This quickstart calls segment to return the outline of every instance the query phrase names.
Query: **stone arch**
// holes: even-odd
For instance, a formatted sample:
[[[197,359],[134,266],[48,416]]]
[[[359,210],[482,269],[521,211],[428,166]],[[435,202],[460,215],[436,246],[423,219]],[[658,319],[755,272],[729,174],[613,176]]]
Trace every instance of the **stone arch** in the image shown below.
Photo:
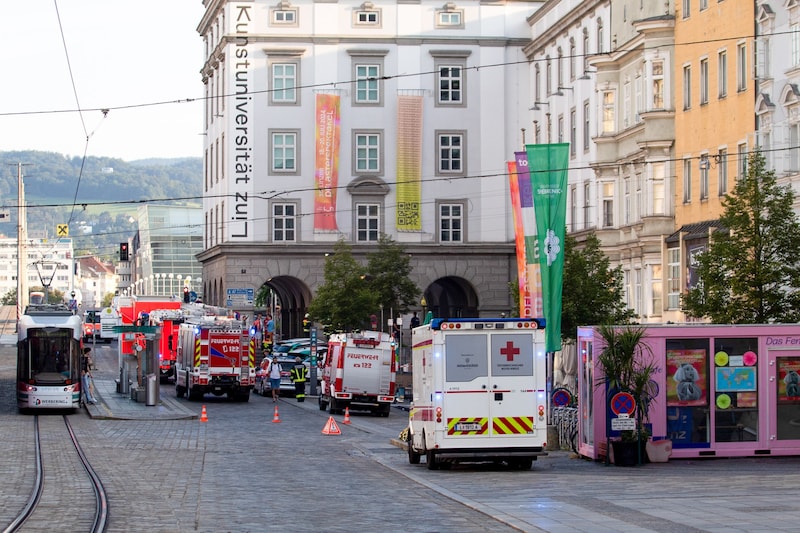
[[[470,282],[460,277],[454,276],[444,276],[436,279],[424,289],[423,294],[426,305],[425,311],[432,311],[435,318],[465,318],[478,317],[479,300],[477,292]]]
[[[281,275],[272,277],[266,280],[262,285],[270,288],[276,296],[276,302],[268,304],[268,311],[272,313],[276,321],[276,332],[279,339],[301,337],[306,336],[302,328],[302,321],[312,299],[311,289],[301,280],[292,276]]]

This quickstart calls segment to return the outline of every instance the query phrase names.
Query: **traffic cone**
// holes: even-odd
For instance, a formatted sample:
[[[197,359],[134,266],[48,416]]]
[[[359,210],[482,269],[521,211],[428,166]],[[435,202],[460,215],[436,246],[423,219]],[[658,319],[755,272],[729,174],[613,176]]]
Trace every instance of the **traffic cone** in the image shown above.
[[[323,429],[321,434],[332,435],[341,435],[341,431],[339,427],[332,416],[330,416]]]
[[[274,409],[274,416],[272,422],[275,423],[280,423],[281,421],[279,415],[278,406],[276,405]]]
[[[349,407],[346,407],[345,412],[343,423],[344,424],[350,424],[351,422],[350,418]]]
[[[207,413],[205,404],[204,406],[203,404],[200,418],[200,422],[202,422],[204,423],[208,421]]]

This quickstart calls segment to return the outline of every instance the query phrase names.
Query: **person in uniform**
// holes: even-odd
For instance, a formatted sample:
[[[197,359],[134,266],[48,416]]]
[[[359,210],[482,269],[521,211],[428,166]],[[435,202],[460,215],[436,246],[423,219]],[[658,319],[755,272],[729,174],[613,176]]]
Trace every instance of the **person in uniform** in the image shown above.
[[[305,384],[307,380],[308,370],[302,362],[302,359],[298,356],[295,360],[295,364],[291,370],[290,373],[292,381],[295,384],[296,398],[298,402],[304,402],[305,396]]]

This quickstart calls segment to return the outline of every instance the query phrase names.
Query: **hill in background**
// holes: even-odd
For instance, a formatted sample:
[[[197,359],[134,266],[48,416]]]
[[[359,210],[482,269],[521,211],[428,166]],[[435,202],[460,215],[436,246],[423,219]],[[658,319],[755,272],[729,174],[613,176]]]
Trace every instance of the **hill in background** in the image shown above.
[[[150,159],[127,162],[119,159],[99,157],[69,157],[58,153],[35,151],[0,152],[3,168],[0,174],[0,211],[6,216],[0,220],[0,233],[12,238],[17,236],[17,163],[24,163],[22,169],[27,209],[28,233],[30,237],[55,238],[57,224],[69,224],[69,236],[73,240],[77,255],[92,254],[107,259],[116,259],[118,243],[126,240],[136,232],[136,212],[139,205],[149,204],[202,205],[202,158]]]

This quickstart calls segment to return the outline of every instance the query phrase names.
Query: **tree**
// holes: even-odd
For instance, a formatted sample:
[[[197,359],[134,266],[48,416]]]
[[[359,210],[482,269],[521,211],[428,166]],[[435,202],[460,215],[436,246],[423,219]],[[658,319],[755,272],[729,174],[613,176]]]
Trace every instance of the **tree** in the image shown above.
[[[12,288],[4,294],[0,300],[0,305],[17,305],[17,288]]]
[[[800,270],[797,265],[800,254],[800,226],[793,210],[794,194],[790,187],[777,184],[774,170],[767,170],[765,158],[758,149],[748,159],[746,176],[738,181],[733,191],[722,200],[723,212],[719,220],[721,227],[711,234],[708,248],[698,256],[697,272],[700,281],[683,295],[682,304],[688,316],[709,318],[712,322],[736,324],[780,322],[796,322],[800,320]]]
[[[416,304],[420,289],[409,277],[411,272],[410,259],[403,246],[397,243],[389,236],[382,234],[379,239],[377,252],[367,254],[368,263],[366,268],[369,289],[376,294],[378,307],[382,305],[387,314],[390,310],[398,313],[407,312],[410,307]]]
[[[323,323],[329,332],[341,331],[345,332],[364,327],[368,323],[371,310],[377,306],[377,297],[364,278],[366,274],[365,269],[353,257],[351,247],[341,239],[334,247],[334,252],[326,258],[324,269],[324,282],[319,288],[309,307],[309,312],[313,321]]]
[[[633,311],[625,306],[623,295],[623,277],[621,267],[611,268],[609,259],[600,249],[600,241],[594,233],[588,235],[580,248],[576,239],[568,234],[565,240],[565,252],[562,298],[562,314],[561,335],[566,340],[576,340],[578,326],[606,324],[628,324],[633,316]]]
[[[101,303],[102,308],[110,307],[113,301],[115,294],[111,292],[107,292],[103,297]]]

